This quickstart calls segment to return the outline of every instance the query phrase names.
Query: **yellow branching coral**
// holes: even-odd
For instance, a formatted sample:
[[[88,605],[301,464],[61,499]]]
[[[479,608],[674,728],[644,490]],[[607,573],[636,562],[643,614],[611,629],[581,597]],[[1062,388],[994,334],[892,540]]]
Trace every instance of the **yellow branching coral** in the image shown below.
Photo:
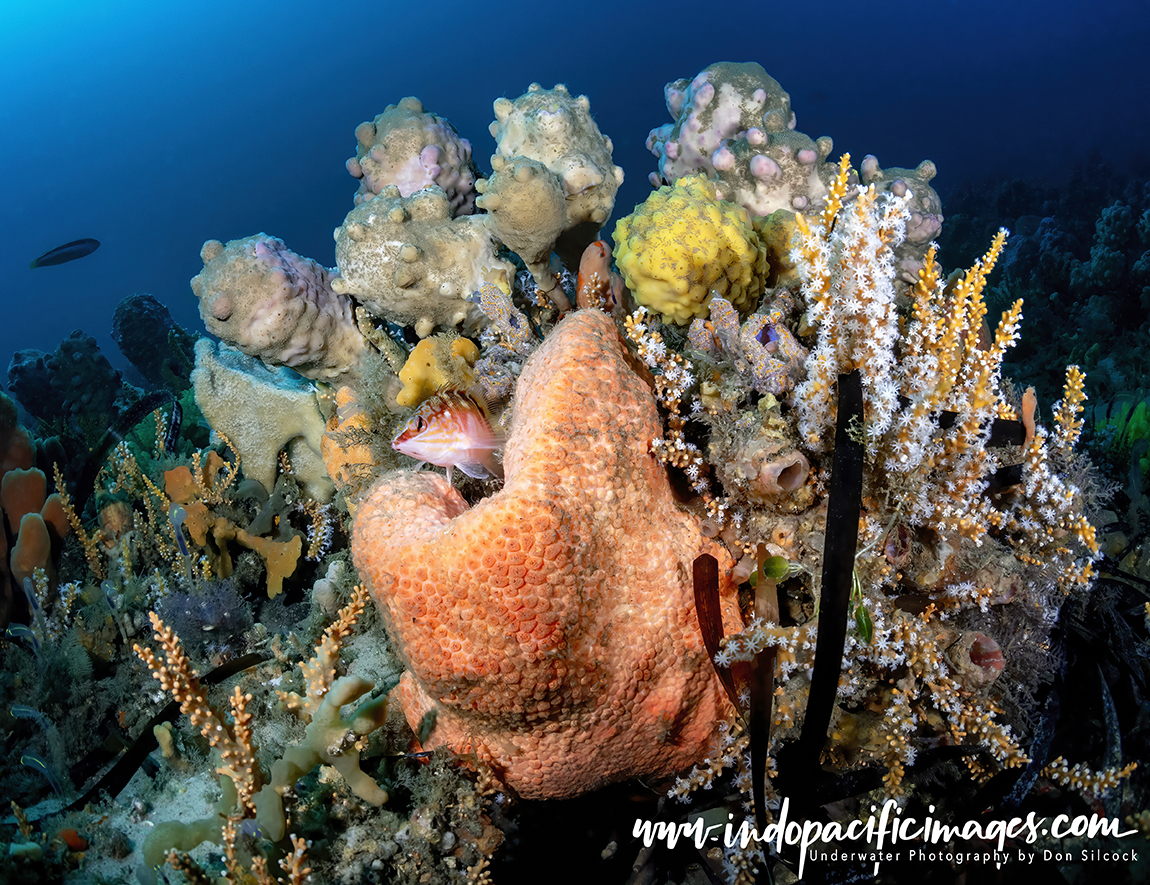
[[[76,534],[83,548],[88,565],[94,576],[98,579],[103,579],[107,573],[100,553],[98,542],[85,531],[83,524],[71,503],[71,498],[67,491],[66,484],[58,463],[53,463],[54,481],[57,493],[60,497],[64,513],[69,523]]]
[[[235,787],[239,806],[245,817],[255,817],[254,797],[263,780],[252,742],[251,717],[245,708],[252,698],[236,687],[230,699],[234,719],[230,724],[209,703],[205,692],[177,636],[153,611],[149,616],[153,627],[155,640],[159,643],[164,654],[164,662],[160,661],[152,651],[135,644],[132,648],[150,669],[162,688],[180,702],[180,709],[220,755],[221,764],[216,769],[218,773],[230,779]]]
[[[1084,389],[1085,375],[1077,365],[1071,365],[1067,369],[1063,399],[1054,407],[1054,421],[1058,430],[1055,441],[1056,451],[1063,456],[1068,456],[1078,439],[1083,427],[1083,421],[1078,416],[1083,410],[1082,404],[1087,398]]]
[[[1129,763],[1121,768],[1110,768],[1096,771],[1081,763],[1072,766],[1060,756],[1043,768],[1042,775],[1049,778],[1062,785],[1070,787],[1088,799],[1097,800],[1114,789],[1137,769],[1137,762]]]
[[[230,696],[230,718],[213,707],[177,635],[153,612],[150,616],[156,642],[161,646],[162,659],[149,649],[136,645],[132,646],[164,689],[180,702],[180,708],[218,754],[217,773],[230,781],[235,789],[235,810],[223,809],[231,819],[258,818],[266,836],[276,842],[285,835],[287,822],[280,797],[317,764],[331,765],[344,776],[349,788],[360,798],[377,805],[387,801],[387,793],[358,766],[365,736],[382,725],[386,711],[386,699],[369,699],[343,718],[341,708],[354,702],[375,687],[369,681],[351,676],[339,676],[341,644],[351,633],[367,602],[367,590],[360,584],[323,635],[312,658],[300,666],[307,683],[305,696],[278,692],[285,706],[307,722],[304,741],[286,748],[265,778],[257,757],[253,739],[252,716],[247,710],[253,698],[236,686]],[[150,838],[145,857],[164,840]]]
[[[805,443],[816,452],[831,438],[837,412],[832,394],[837,375],[859,369],[863,382],[865,426],[861,428],[880,489],[901,523],[964,536],[978,543],[991,527],[1005,529],[1022,559],[1039,555],[1072,584],[1090,579],[1089,559],[1098,553],[1092,529],[1082,515],[1074,491],[1048,465],[1046,433],[1040,429],[1025,450],[1022,492],[997,503],[985,494],[988,478],[1002,464],[987,443],[994,419],[1014,415],[998,388],[1004,352],[1018,339],[1022,303],[1017,301],[1003,313],[991,342],[982,341],[986,282],[1002,250],[1008,232],[1000,230],[984,257],[949,285],[942,279],[932,246],[911,292],[913,311],[900,331],[896,310],[892,248],[902,241],[909,196],[876,195],[872,187],[835,213],[801,221],[793,256],[802,278],[810,325],[817,328],[818,343],[806,361],[807,379],[795,389],[799,432]],[[1074,366],[1068,373],[1066,396],[1056,411],[1055,451],[1066,458],[1081,430],[1082,373]],[[843,162],[834,193],[844,188],[849,167]],[[939,421],[943,411],[956,413],[952,424]]]
[[[318,709],[336,677],[339,664],[339,654],[342,640],[351,634],[365,607],[368,597],[367,589],[361,584],[354,588],[349,602],[338,614],[337,618],[325,631],[316,647],[313,657],[299,666],[307,684],[305,696],[277,690],[278,695],[285,709],[298,713],[305,722],[309,721]]]

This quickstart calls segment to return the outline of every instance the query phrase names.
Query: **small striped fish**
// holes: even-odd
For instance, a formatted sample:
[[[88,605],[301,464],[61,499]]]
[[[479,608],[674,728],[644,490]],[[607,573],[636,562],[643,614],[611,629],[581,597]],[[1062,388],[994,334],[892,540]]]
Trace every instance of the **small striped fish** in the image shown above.
[[[474,396],[462,390],[447,389],[437,393],[422,403],[392,443],[394,449],[413,458],[446,468],[449,482],[453,465],[470,477],[481,479],[502,478],[502,469],[493,456],[495,450],[502,447],[504,440],[494,433],[486,410]]]

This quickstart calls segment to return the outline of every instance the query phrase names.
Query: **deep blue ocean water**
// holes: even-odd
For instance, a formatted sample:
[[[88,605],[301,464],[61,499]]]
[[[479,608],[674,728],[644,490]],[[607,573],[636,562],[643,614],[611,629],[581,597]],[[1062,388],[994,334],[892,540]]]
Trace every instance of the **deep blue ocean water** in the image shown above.
[[[1142,0],[1071,2],[679,3],[463,3],[325,2],[250,0],[155,3],[150,0],[0,0],[0,246],[5,314],[0,327],[0,368],[19,347],[48,350],[77,327],[95,335],[114,365],[125,366],[109,334],[114,305],[131,292],[153,293],[188,329],[202,329],[188,281],[200,269],[199,248],[207,238],[227,240],[265,231],[325,265],[334,265],[332,231],[351,207],[356,184],[343,167],[355,150],[354,127],[413,93],[470,139],[481,171],[489,171],[491,104],[498,96],[516,97],[533,81],[585,94],[627,177],[616,204],[616,219],[647,195],[655,159],[643,145],[649,130],[668,121],[662,86],[719,60],[758,61],[791,93],[800,131],[834,137],[835,153],[876,154],[883,166],[912,166],[929,157],[940,169],[934,185],[944,198],[962,181],[1041,176],[1058,180],[1093,149],[1123,172],[1147,174],[1148,160],[1145,48],[1150,42],[1150,4]],[[85,236],[103,241],[99,252],[71,264],[30,270],[29,261],[55,245]]]

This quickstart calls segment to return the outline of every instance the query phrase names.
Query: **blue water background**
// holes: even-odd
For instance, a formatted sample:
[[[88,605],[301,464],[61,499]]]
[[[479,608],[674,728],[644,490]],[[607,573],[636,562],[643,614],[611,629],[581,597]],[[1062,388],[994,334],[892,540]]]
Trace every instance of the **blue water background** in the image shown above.
[[[801,132],[833,136],[837,153],[876,154],[883,166],[912,166],[929,157],[940,169],[934,186],[944,195],[962,181],[1041,176],[1059,180],[1092,149],[1131,174],[1148,175],[1147,47],[1150,43],[1150,5],[1146,2],[1060,2],[684,3],[480,3],[306,2],[302,0],[202,2],[0,0],[0,261],[4,312],[0,327],[0,376],[14,350],[31,347],[50,351],[76,327],[93,334],[115,366],[125,365],[109,335],[114,305],[133,291],[153,293],[188,329],[203,329],[188,281],[202,266],[197,253],[206,238],[227,240],[265,231],[325,265],[334,265],[332,231],[351,207],[356,184],[343,167],[355,150],[354,128],[406,95],[415,95],[470,139],[482,172],[495,145],[488,132],[494,98],[518,96],[533,81],[585,94],[627,177],[616,204],[616,219],[647,195],[656,160],[643,146],[649,130],[668,121],[662,86],[718,60],[758,61],[790,92]],[[84,236],[103,241],[95,255],[61,266],[30,270],[28,262],[51,247]]]

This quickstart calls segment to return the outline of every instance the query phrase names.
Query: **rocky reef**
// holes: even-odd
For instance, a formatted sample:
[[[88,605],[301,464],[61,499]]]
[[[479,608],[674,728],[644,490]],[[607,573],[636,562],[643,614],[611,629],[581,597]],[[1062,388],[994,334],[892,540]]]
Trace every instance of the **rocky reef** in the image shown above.
[[[491,174],[483,175],[467,138],[410,96],[355,129],[352,208],[335,229],[332,269],[265,234],[204,244],[192,289],[209,333],[194,345],[195,370],[175,378],[194,346],[149,305],[177,354],[133,344],[162,394],[127,393],[81,337],[53,356],[25,352],[10,371],[15,394],[39,390],[61,408],[97,410],[115,430],[91,466],[28,480],[37,452],[12,415],[2,504],[17,546],[4,560],[28,596],[6,606],[29,621],[14,669],[35,670],[48,648],[83,680],[86,659],[127,674],[99,702],[161,753],[161,771],[115,819],[118,859],[151,883],[164,862],[194,878],[217,850],[231,876],[266,877],[272,861],[295,883],[312,871],[324,881],[487,882],[515,801],[568,800],[634,780],[699,814],[698,789],[710,789],[720,811],[766,823],[809,775],[804,815],[831,802],[843,818],[888,798],[905,808],[957,800],[1018,773],[1114,804],[1134,770],[1118,753],[1067,762],[1052,752],[1043,711],[1061,667],[1060,614],[1089,598],[1102,552],[1094,523],[1103,490],[1076,446],[1084,426],[1085,375],[1071,364],[1047,426],[1037,421],[1037,397],[1003,378],[1003,361],[1024,331],[1021,300],[992,315],[987,288],[1010,240],[998,231],[968,268],[946,273],[936,241],[945,223],[930,161],[902,169],[832,157],[833,140],[801,133],[789,94],[757,64],[720,62],[664,89],[671,122],[650,131],[653,194],[604,235],[623,176],[584,96],[539,86],[493,103]],[[756,844],[729,844],[705,861],[730,882],[791,860]],[[92,739],[48,729],[29,740],[49,772]],[[36,705],[5,689],[21,710],[61,712],[69,701],[38,680]],[[182,397],[212,438],[181,432]],[[76,828],[97,828],[75,802],[57,812]],[[116,324],[126,338],[145,339],[129,305]],[[99,371],[71,380],[60,365],[68,356]],[[40,849],[37,864],[81,863]],[[162,806],[196,783],[176,815]],[[401,432],[425,464],[392,445]],[[226,703],[206,686],[228,680]]]

